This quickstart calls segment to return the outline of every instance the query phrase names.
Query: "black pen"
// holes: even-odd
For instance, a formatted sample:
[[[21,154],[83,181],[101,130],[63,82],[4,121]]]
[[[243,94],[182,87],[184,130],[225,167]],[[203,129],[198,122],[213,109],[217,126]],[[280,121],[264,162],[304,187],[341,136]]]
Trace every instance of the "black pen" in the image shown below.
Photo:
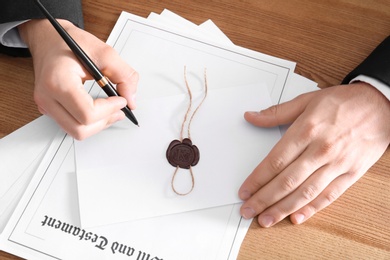
[[[108,96],[119,96],[116,90],[112,84],[102,73],[93,62],[81,48],[74,40],[58,22],[54,18],[42,4],[39,0],[34,0],[37,5],[54,27],[76,56],[81,63],[88,71],[93,77],[98,84],[104,91]],[[137,120],[127,105],[121,110],[125,113],[126,117],[130,119],[135,125],[139,126]]]

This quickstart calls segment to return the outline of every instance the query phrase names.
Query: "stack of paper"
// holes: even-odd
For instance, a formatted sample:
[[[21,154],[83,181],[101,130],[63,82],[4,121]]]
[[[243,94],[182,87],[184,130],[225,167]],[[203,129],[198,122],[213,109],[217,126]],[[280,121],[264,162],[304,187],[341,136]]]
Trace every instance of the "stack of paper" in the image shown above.
[[[262,129],[253,127],[244,121],[243,112],[250,110],[258,110],[290,99],[301,93],[315,89],[315,83],[293,73],[295,63],[235,46],[210,19],[198,26],[165,9],[161,14],[153,13],[146,19],[124,12],[120,16],[108,40],[124,59],[140,73],[136,115],[142,126],[138,129],[125,120],[82,142],[76,142],[64,133],[49,119],[44,116],[0,141],[1,151],[11,148],[3,158],[14,158],[0,163],[0,177],[7,181],[0,185],[1,227],[0,249],[30,259],[141,259],[145,260],[172,259],[235,259],[251,222],[240,217],[237,190],[243,181],[280,138],[280,129]],[[206,69],[208,92],[207,97],[191,123],[191,140],[200,148],[201,160],[193,169],[194,179],[194,190],[186,196],[179,196],[172,191],[171,184],[174,168],[164,159],[168,143],[179,138],[181,126],[189,100],[184,78],[184,67],[186,67],[188,83],[192,90],[194,106],[192,112],[204,94],[204,70]],[[181,169],[174,184],[180,189],[188,189],[189,170]],[[102,95],[100,88],[91,81],[85,86],[94,97]],[[30,150],[25,150],[26,146],[17,147],[21,140],[33,140]],[[21,193],[29,185],[22,198]],[[23,155],[24,160],[14,155]],[[19,160],[27,163],[20,165]]]

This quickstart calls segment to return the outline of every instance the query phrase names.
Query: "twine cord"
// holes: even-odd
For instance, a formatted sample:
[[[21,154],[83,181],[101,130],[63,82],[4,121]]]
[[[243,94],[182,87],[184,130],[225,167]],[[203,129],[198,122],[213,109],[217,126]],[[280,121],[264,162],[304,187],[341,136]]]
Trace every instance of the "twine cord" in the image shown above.
[[[182,123],[180,135],[180,142],[184,141],[183,140],[183,135],[185,124],[191,110],[192,104],[192,94],[190,86],[189,86],[186,74],[186,65],[184,68],[184,77],[185,83],[189,96],[189,104]],[[195,115],[201,106],[204,102],[207,96],[208,92],[207,76],[206,69],[204,71],[204,80],[205,92],[204,96],[202,100],[194,111],[190,118],[188,125],[187,133],[188,135],[188,139],[191,139],[190,127],[193,119]],[[176,166],[171,182],[171,186],[173,191],[178,195],[184,196],[192,192],[193,189],[195,185],[195,181],[192,167],[191,165],[189,169],[192,181],[192,185],[191,189],[187,192],[185,193],[181,193],[176,190],[174,185],[174,181],[177,173],[179,169],[179,166]]]

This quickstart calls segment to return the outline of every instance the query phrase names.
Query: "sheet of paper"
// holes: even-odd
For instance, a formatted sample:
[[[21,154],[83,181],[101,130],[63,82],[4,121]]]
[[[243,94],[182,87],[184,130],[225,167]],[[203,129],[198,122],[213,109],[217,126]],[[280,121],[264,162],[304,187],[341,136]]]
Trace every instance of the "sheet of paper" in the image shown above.
[[[289,79],[288,83],[283,91],[282,95],[277,103],[282,103],[292,99],[301,94],[318,90],[317,83],[300,75],[293,73]],[[174,28],[181,29],[185,28],[187,30],[193,29],[195,25],[189,21],[179,16],[168,10],[164,10],[161,14],[154,14],[151,20],[157,21],[167,26],[171,26]],[[234,44],[219,28],[213,21],[209,19],[203,23],[198,26],[198,28],[202,28],[202,33],[204,30],[208,32],[208,34],[202,34],[201,37],[205,38],[209,35],[213,35],[213,39],[218,41],[219,43],[234,46]],[[288,127],[289,126],[280,126],[281,134],[284,134]],[[188,27],[182,26],[190,24]]]
[[[138,255],[148,257],[148,251],[151,247],[149,258],[152,259],[152,252],[156,246],[170,250],[169,255],[173,252],[178,252],[171,258],[164,259],[175,259],[179,255],[179,259],[213,259],[236,259],[242,241],[251,222],[240,218],[238,214],[239,205],[232,205],[216,208],[173,215],[128,223],[123,223],[96,229],[76,231],[80,223],[78,212],[77,190],[72,145],[69,136],[64,141],[60,133],[55,139],[29,187],[0,238],[0,249],[28,259],[76,259],[85,258],[101,259],[132,258],[118,253],[120,247],[122,252],[130,252],[134,249],[132,256],[134,260]],[[30,165],[16,172],[25,176],[34,173],[26,168],[33,169],[39,160],[32,155],[19,156],[20,161],[33,160]],[[50,135],[41,128],[28,124],[17,133],[24,133],[12,143],[17,143],[23,138],[37,129],[41,129],[47,136],[46,143],[51,139]],[[50,214],[57,218],[55,223],[51,222],[51,226],[46,225],[42,227],[42,223],[45,219],[44,214]],[[291,81],[291,86],[297,86],[294,90],[297,94],[305,87],[298,77],[298,81]],[[105,243],[104,237],[108,241],[103,250],[97,246]],[[196,227],[196,233],[187,232],[190,227]],[[19,146],[18,153],[23,155],[24,147]],[[7,191],[12,183],[4,183],[4,187]],[[6,163],[7,168],[14,168],[14,164]],[[35,154],[39,154],[39,146],[35,146]],[[62,226],[57,228],[59,221],[63,222]],[[4,147],[0,141],[0,151]],[[222,223],[227,223],[225,230]],[[73,226],[67,225],[74,222]]]
[[[187,34],[191,31],[191,36],[204,39],[210,42],[216,42],[220,44],[227,44],[231,43],[230,39],[229,39],[220,31],[218,27],[212,25],[215,25],[209,20],[199,26],[165,8],[160,14],[152,13],[148,16],[148,20],[155,21],[166,26],[170,28],[174,28],[176,30],[180,30],[182,33]]]
[[[107,42],[118,51],[123,59],[133,66],[141,75],[137,92],[137,98],[144,98],[173,95],[184,93],[182,84],[183,76],[183,67],[185,66],[196,75],[200,75],[201,82],[192,87],[199,90],[203,87],[203,71],[206,67],[208,74],[208,81],[210,89],[253,84],[264,82],[268,87],[273,103],[277,103],[283,90],[286,86],[289,75],[293,73],[295,63],[259,53],[236,47],[230,49],[224,44],[219,45],[214,42],[211,44],[202,39],[195,38],[191,35],[177,33],[168,27],[127,13],[122,13]]]
[[[241,242],[251,221],[242,220],[238,214],[238,205],[232,205],[188,213],[168,216],[163,218],[149,219],[147,223],[140,226],[141,221],[128,225],[124,223],[90,231],[78,230],[75,224],[73,235],[69,236],[69,223],[78,223],[77,200],[73,195],[77,194],[74,178],[74,164],[72,150],[68,138],[58,135],[42,163],[13,216],[8,224],[7,229],[1,237],[0,248],[11,253],[30,259],[77,258],[111,259],[124,257],[118,251],[127,249],[135,256],[152,258],[145,250],[158,247],[164,252],[168,250],[171,256],[167,259],[180,259],[184,256],[188,259],[236,259]],[[41,223],[35,223],[33,219],[42,212],[46,214],[50,212],[58,218],[55,225],[50,221],[53,232],[42,230],[44,220],[39,219]],[[104,246],[106,236],[97,236],[98,232],[104,233],[105,228],[109,230],[115,241],[109,239]],[[139,249],[125,243],[132,243],[129,237],[131,234],[136,239],[135,245],[140,245]],[[172,244],[177,245],[180,250],[172,250]],[[58,227],[59,221],[62,221],[62,226]],[[146,229],[137,230],[138,226]],[[203,236],[207,232],[207,237]],[[117,241],[126,241],[121,243]],[[159,220],[155,222],[151,220]]]
[[[119,222],[235,203],[239,201],[237,194],[238,186],[275,144],[279,138],[277,129],[256,129],[243,120],[243,112],[267,107],[272,104],[265,99],[268,95],[267,91],[279,92],[275,100],[279,100],[293,65],[288,62],[271,59],[258,53],[248,56],[244,53],[238,52],[235,46],[230,49],[209,44],[203,39],[196,39],[180,36],[175,32],[140,18],[124,13],[119,19],[113,31],[113,36],[117,31],[117,38],[114,42],[114,48],[119,50],[120,55],[139,71],[141,76],[137,97],[139,105],[135,113],[141,122],[139,130],[129,123],[126,129],[121,125],[107,130],[82,142],[76,142],[76,158],[77,166],[81,217],[83,225],[90,226],[101,225]],[[170,190],[173,168],[165,161],[165,151],[172,140],[179,138],[180,129],[188,101],[169,100],[180,93],[184,99],[186,92],[183,71],[185,64],[187,68],[188,82],[194,93],[198,93],[197,97],[202,96],[204,68],[207,69],[207,84],[209,88],[209,95],[193,121],[191,132],[194,141],[201,151],[202,157],[201,162],[195,168],[196,191],[185,198],[178,199]],[[104,199],[96,194],[99,189],[91,189],[102,183],[111,185],[106,187],[107,191],[115,190],[122,184],[123,195],[121,200],[113,193]],[[95,216],[94,212],[100,211],[101,203],[113,210],[114,214]],[[137,213],[129,212],[127,207],[116,207],[123,204],[125,199],[128,205],[137,205]],[[238,88],[242,82],[254,85],[253,90],[247,91]],[[180,173],[183,181],[178,181],[180,185],[185,182],[190,186],[188,174]],[[104,160],[95,160],[100,156],[104,150]],[[142,196],[144,203],[139,202],[140,193],[146,195]],[[223,178],[225,185],[217,185]],[[123,181],[124,176],[131,176],[127,181]],[[143,182],[139,176],[145,176]],[[291,67],[283,67],[285,63]],[[115,178],[113,172],[117,173]]]
[[[239,204],[138,221],[91,229],[82,230],[78,210],[77,185],[73,156],[72,141],[69,137],[64,141],[60,135],[55,138],[42,163],[13,216],[7,224],[7,228],[0,237],[0,249],[28,259],[105,259],[120,259],[125,257],[117,251],[121,244],[124,251],[134,249],[133,256],[135,260],[140,251],[148,254],[155,252],[160,257],[166,257],[155,250],[155,246],[171,250],[165,259],[195,259],[236,259],[240,247],[251,221],[242,219],[238,216]],[[305,89],[304,83],[311,83],[299,78],[291,82],[296,88],[296,95],[302,93],[298,90]],[[57,219],[49,225],[41,226],[46,216]],[[21,129],[24,135],[33,131],[32,125],[27,125]],[[104,237],[108,240],[103,250],[95,246],[105,242]],[[63,221],[63,226],[58,227],[59,221]]]
[[[183,18],[179,16],[167,15],[163,16],[162,14],[152,13],[150,13],[147,19],[147,20],[152,21],[170,28],[174,28],[176,32],[179,32],[184,33],[190,31],[191,31],[191,36],[194,37],[203,39],[209,41],[213,40],[214,41],[218,41],[218,39],[215,35],[211,35],[207,33],[200,31],[198,26]],[[166,14],[171,14],[167,12],[166,12]]]
[[[90,229],[82,228],[79,220],[76,176],[75,171],[73,142],[72,138],[61,135],[57,135],[24,196],[1,237],[1,249],[29,259],[129,259],[137,259],[138,255],[150,255],[150,259],[199,259],[236,259],[231,254],[231,249],[235,241],[235,237],[241,228],[247,229],[251,221],[241,220],[238,209],[235,205],[231,205],[205,210],[125,223]]]
[[[206,30],[214,35],[218,41],[228,45],[234,45],[234,44],[220,29],[213,21],[209,19],[198,26],[201,28],[203,28],[203,30]]]
[[[140,129],[124,121],[82,142],[76,142],[76,151],[78,190],[81,218],[83,227],[91,227],[189,211],[231,204],[240,202],[237,193],[240,185],[280,138],[278,129],[261,129],[248,124],[243,117],[244,112],[271,106],[266,86],[251,85],[210,90],[205,101],[193,119],[191,126],[191,139],[200,151],[200,162],[192,168],[194,176],[195,188],[188,196],[177,196],[171,188],[172,177],[175,170],[166,160],[166,150],[171,141],[179,138],[180,129],[189,101],[186,94],[141,100],[136,113],[142,121]],[[189,170],[179,169],[174,182],[175,187],[179,192],[184,193],[190,190],[192,183]],[[105,151],[102,160],[96,160],[100,151]],[[246,100],[240,103],[236,100]],[[204,93],[198,93],[201,97]]]
[[[0,199],[0,235],[3,230],[11,216],[12,213],[19,202],[23,194],[31,179],[42,159],[46,151],[47,150],[39,151],[37,148],[37,154],[32,155],[32,157],[36,157],[34,161],[24,169],[21,175],[15,182],[11,184],[9,189],[7,193]],[[50,143],[51,139],[49,139],[48,146]]]
[[[9,219],[9,218],[21,197],[32,176],[55,135],[60,129],[53,120],[45,116],[41,116],[24,127],[19,129],[0,140],[0,169],[0,234]]]
[[[55,133],[58,129],[50,118],[43,116],[29,123],[31,132],[25,134],[21,133],[25,130],[20,129],[9,135],[1,139],[0,142],[1,149],[0,150],[0,177],[2,181],[0,183],[0,199],[9,191],[8,183],[15,183],[21,176],[26,168],[35,161],[35,156],[30,156],[35,154],[39,149],[39,153],[47,147],[47,134]],[[21,162],[20,157],[27,158]],[[43,129],[47,129],[47,131],[40,131]]]

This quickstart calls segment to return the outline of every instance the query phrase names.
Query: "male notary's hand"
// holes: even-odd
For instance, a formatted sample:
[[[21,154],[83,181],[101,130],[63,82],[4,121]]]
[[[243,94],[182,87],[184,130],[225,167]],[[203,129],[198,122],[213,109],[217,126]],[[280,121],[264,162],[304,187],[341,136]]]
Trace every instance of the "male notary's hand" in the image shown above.
[[[261,127],[272,127],[284,124],[292,124],[284,135],[267,156],[254,170],[241,187],[239,191],[240,198],[245,201],[241,208],[241,215],[245,218],[251,218],[257,215],[259,224],[264,227],[269,227],[290,215],[290,220],[295,224],[300,224],[337,199],[341,194],[361,177],[381,156],[387,148],[390,142],[390,101],[369,84],[359,83],[337,86],[302,95],[291,101],[272,107],[260,112],[246,112],[245,117],[248,122]]]
[[[136,108],[134,98],[138,81],[138,74],[109,46],[94,36],[85,31],[78,28],[66,20],[58,20],[61,24],[100,69],[113,83],[117,84],[117,89],[121,97],[113,97],[94,99],[85,91],[83,85],[84,81],[92,78],[79,62],[75,56],[48,20],[32,20],[19,26],[21,36],[28,46],[33,57],[35,80],[34,98],[40,112],[51,117],[69,134],[77,139],[84,139],[108,127],[125,116],[121,109],[127,105],[132,109]]]

